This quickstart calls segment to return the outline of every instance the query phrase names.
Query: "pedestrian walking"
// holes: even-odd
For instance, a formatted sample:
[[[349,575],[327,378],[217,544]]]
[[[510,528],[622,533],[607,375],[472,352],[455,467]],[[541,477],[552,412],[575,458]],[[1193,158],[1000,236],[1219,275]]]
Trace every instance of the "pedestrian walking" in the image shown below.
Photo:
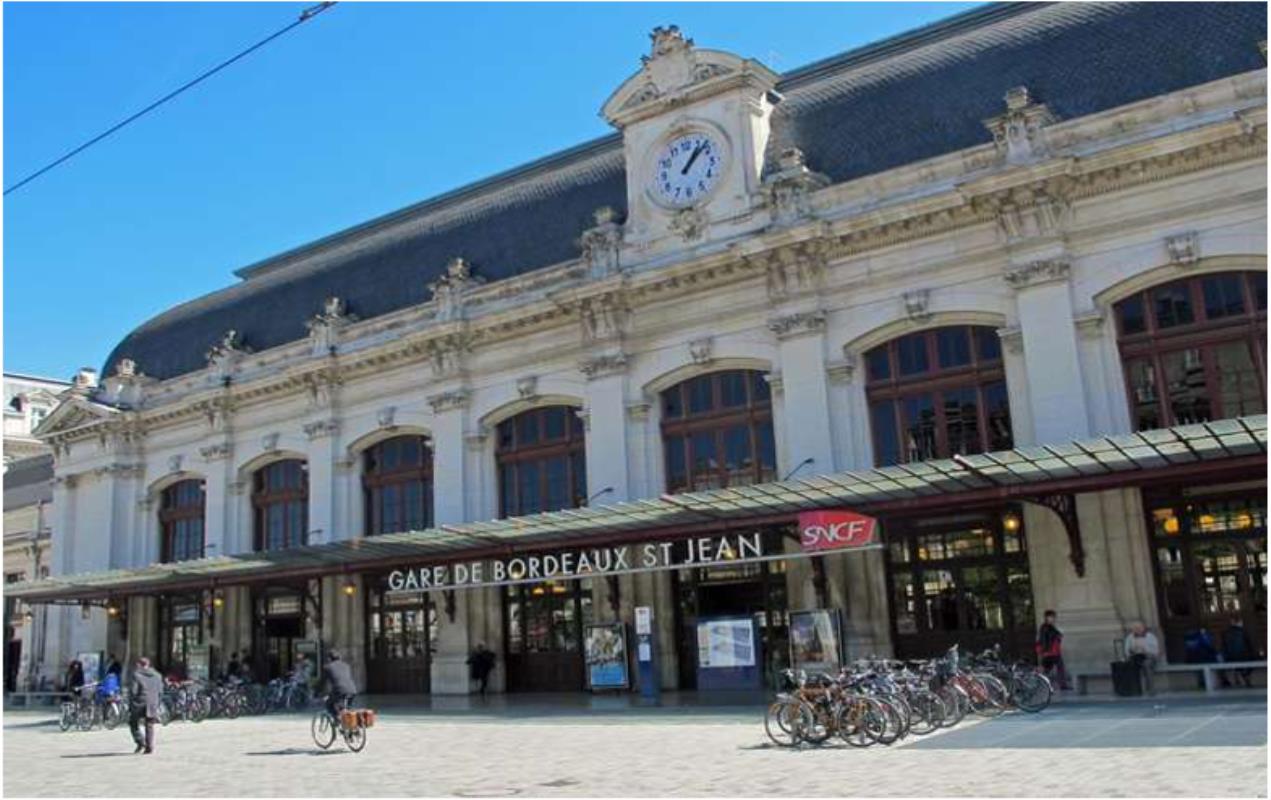
[[[486,648],[483,643],[478,643],[475,649],[467,660],[470,671],[471,678],[479,682],[479,695],[484,696],[487,690],[489,676],[495,665],[496,657],[494,653]]]
[[[1238,617],[1233,617],[1230,622],[1222,637],[1222,659],[1227,662],[1238,662],[1256,660],[1257,653],[1253,643],[1243,625],[1243,621]],[[1226,671],[1223,676],[1224,684],[1229,680],[1233,681],[1237,686],[1243,685],[1247,687],[1251,686],[1251,678],[1253,670],[1249,668],[1241,668],[1234,670]]]
[[[1128,660],[1137,665],[1139,669],[1146,695],[1154,695],[1153,675],[1157,661],[1160,655],[1160,649],[1158,639],[1146,626],[1142,621],[1137,621],[1132,624],[1130,633],[1125,638],[1125,651]]]
[[[1035,649],[1044,674],[1058,685],[1061,690],[1067,691],[1071,689],[1062,654],[1062,644],[1063,634],[1056,626],[1057,614],[1054,610],[1045,610],[1043,617],[1043,622],[1039,629]]]
[[[163,688],[163,677],[153,669],[148,658],[140,657],[137,661],[132,677],[130,692],[130,705],[129,726],[132,737],[136,745],[135,753],[152,754],[154,746],[154,724],[159,716],[159,706]],[[144,738],[141,732],[141,726],[144,721]]]

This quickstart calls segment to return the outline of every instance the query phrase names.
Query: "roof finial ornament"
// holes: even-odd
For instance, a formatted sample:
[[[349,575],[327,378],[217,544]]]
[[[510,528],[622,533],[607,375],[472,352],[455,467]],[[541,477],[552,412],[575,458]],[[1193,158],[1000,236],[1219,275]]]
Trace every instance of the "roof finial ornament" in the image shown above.
[[[651,60],[677,52],[690,50],[694,45],[693,40],[685,38],[677,25],[672,24],[664,27],[660,26],[655,27],[649,35],[652,42],[651,56],[642,57],[642,63],[647,63]]]

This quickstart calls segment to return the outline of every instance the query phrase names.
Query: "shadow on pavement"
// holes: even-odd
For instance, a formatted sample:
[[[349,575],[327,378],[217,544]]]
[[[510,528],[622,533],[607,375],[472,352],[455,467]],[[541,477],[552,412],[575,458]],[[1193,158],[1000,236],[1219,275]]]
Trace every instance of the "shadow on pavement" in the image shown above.
[[[325,756],[342,754],[344,750],[328,750],[297,748],[285,748],[280,750],[268,751],[247,752],[245,755],[252,756],[275,756],[298,755]]]
[[[106,753],[63,754],[59,757],[66,759],[101,758],[131,756],[135,754],[131,752],[110,752]]]

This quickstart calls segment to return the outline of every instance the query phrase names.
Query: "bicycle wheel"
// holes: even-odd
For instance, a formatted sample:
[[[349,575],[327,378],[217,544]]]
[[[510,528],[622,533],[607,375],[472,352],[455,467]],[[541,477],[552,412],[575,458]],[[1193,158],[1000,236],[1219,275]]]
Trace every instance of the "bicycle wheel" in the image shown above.
[[[986,717],[995,717],[1000,715],[1005,711],[1008,693],[1004,685],[997,679],[988,675],[974,675],[969,678],[975,685],[974,690],[970,693],[971,705],[976,714]]]
[[[323,750],[328,749],[334,742],[336,735],[336,729],[334,721],[325,710],[320,710],[313,717],[311,723],[311,734],[316,745]]]
[[[903,724],[900,713],[890,699],[877,697],[872,699],[877,706],[883,718],[883,728],[877,740],[880,744],[891,745],[901,737]]]
[[[167,726],[172,720],[172,711],[169,703],[165,700],[161,700],[158,705],[158,720],[162,726]]]
[[[120,724],[123,718],[122,704],[116,700],[111,700],[103,707],[103,727],[108,730],[113,730]]]
[[[840,737],[850,745],[857,747],[867,747],[879,741],[886,729],[886,718],[876,702],[864,696],[854,696],[846,699],[840,708],[836,727]]]
[[[59,720],[59,729],[64,732],[69,730],[75,722],[75,706],[71,703],[63,703],[61,707],[61,714]]]
[[[942,721],[942,727],[952,727],[961,722],[970,709],[966,694],[951,684],[947,684],[936,693],[944,705],[945,711]]]
[[[94,704],[86,706],[81,705],[78,711],[76,719],[78,729],[82,731],[90,731],[98,722],[99,707]]]
[[[205,695],[197,695],[190,698],[187,704],[190,722],[199,723],[203,721],[211,714],[211,702],[209,697]]]
[[[345,744],[349,750],[356,753],[362,751],[366,745],[367,737],[367,732],[365,727],[360,722],[357,726],[353,728],[343,730],[343,736]]]
[[[799,744],[802,724],[800,717],[804,710],[801,704],[792,700],[777,700],[768,707],[764,722],[765,730],[769,738],[776,744],[783,747],[791,747]]]
[[[1014,703],[1022,711],[1029,713],[1037,713],[1048,707],[1052,699],[1053,689],[1048,679],[1038,673],[1027,673],[1016,676],[1014,683]]]
[[[945,714],[943,701],[934,692],[926,691],[912,693],[908,704],[912,713],[910,729],[915,735],[922,736],[929,734],[941,726]]]
[[[816,746],[824,744],[834,733],[836,726],[833,716],[834,710],[822,704],[814,705],[804,702],[802,704],[806,713],[801,713],[800,720],[799,736],[801,740]]]

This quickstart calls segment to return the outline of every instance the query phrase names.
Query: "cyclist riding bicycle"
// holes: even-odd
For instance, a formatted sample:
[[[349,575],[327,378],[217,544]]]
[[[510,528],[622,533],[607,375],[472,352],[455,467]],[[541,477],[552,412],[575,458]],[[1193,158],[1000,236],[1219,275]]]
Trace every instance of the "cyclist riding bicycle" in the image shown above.
[[[323,683],[322,688],[327,691],[326,710],[334,719],[339,720],[339,711],[346,707],[353,699],[356,694],[356,688],[349,665],[341,660],[338,651],[332,650],[327,654],[327,662],[323,670]]]

